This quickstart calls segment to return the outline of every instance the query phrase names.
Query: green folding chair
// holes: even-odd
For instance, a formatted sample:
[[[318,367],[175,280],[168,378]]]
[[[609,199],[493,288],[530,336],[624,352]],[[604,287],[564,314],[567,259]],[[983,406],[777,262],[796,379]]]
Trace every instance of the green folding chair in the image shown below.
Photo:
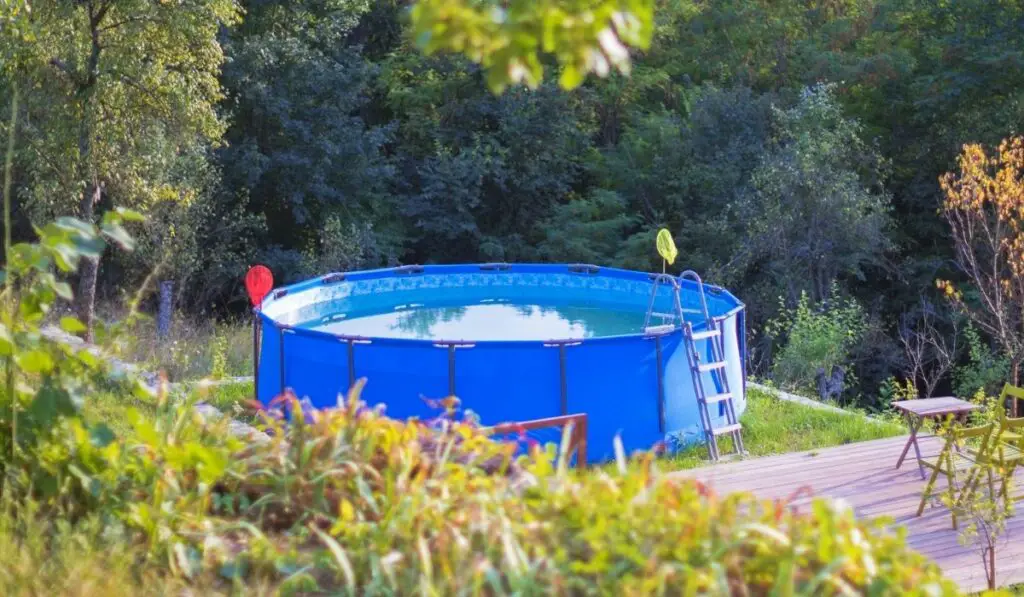
[[[1018,401],[1024,401],[1024,388],[1005,383],[1000,395],[999,403],[1004,409],[1009,409],[1011,413],[1014,412],[1014,406],[1018,404]],[[1024,437],[1024,433],[1012,431],[1008,431],[1003,435],[1002,440],[1011,443],[1015,443]],[[1003,412],[1005,416],[1005,410]]]
[[[937,458],[921,458],[921,464],[932,471],[925,487],[916,516],[921,516],[929,499],[934,495],[935,484],[940,474],[947,478],[947,487],[945,491],[947,498],[947,504],[955,505],[964,494],[960,491],[959,476],[975,467],[975,460],[962,448],[970,441],[979,440],[977,453],[988,454],[993,437],[993,433],[997,426],[993,422],[982,426],[963,428],[950,424],[946,429],[944,444]],[[956,509],[950,507],[953,529],[958,528]],[[968,479],[970,485],[976,487],[977,481],[972,474]]]
[[[1004,409],[1000,409],[993,440],[977,448],[967,448],[967,456],[986,470],[990,495],[1004,498],[1004,503],[1014,499],[1020,499],[1024,496],[1013,497],[1010,493],[1013,482],[1013,475],[1024,462],[1024,418],[1011,418],[1007,416]],[[976,473],[977,469],[972,469],[963,491],[963,497],[969,497],[981,481]],[[1008,387],[1015,391],[1010,394],[1024,393],[1021,389],[1008,385],[1003,389],[1006,395]],[[997,474],[999,482],[999,493],[994,489]]]
[[[1006,382],[1000,396],[1000,404],[1011,412],[1015,418],[1018,414],[1018,407],[1021,401],[1024,401],[1024,388],[1016,387]]]

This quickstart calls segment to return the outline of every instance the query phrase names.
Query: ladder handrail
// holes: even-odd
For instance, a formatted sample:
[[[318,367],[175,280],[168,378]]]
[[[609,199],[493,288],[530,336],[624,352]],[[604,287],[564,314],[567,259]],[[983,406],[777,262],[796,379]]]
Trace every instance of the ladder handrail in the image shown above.
[[[650,321],[654,310],[657,294],[659,284],[663,282],[670,284],[673,292],[673,307],[679,320],[679,326],[683,324],[684,320],[680,296],[680,286],[678,280],[673,275],[663,273],[661,274],[652,274],[652,290],[643,326],[643,330],[647,330],[650,326]]]
[[[706,327],[710,330],[713,323],[710,314],[707,303],[705,291],[705,286],[699,274],[692,270],[684,270],[679,276],[679,280],[684,280],[691,277],[696,283],[698,287],[698,292],[701,304],[702,312],[704,316]]]

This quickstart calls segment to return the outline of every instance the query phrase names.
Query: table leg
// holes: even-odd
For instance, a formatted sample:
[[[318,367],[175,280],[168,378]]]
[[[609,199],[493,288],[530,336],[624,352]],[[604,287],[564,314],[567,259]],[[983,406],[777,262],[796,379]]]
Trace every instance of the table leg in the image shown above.
[[[916,436],[925,419],[916,417],[908,417],[910,432],[910,436],[901,454],[896,466],[897,470],[901,467],[910,448],[913,444],[918,461],[920,471],[922,478],[926,478],[923,465],[920,463],[922,458]]]

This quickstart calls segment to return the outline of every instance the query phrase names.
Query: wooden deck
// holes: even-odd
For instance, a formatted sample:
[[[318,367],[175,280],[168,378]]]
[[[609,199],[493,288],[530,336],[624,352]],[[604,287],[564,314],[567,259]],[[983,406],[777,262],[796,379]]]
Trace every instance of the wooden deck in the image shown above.
[[[921,479],[913,449],[900,470],[894,466],[908,437],[904,436],[799,453],[744,460],[673,473],[702,480],[718,492],[749,491],[760,497],[784,499],[805,486],[817,497],[839,498],[849,503],[860,517],[888,516],[908,529],[908,543],[915,549],[931,558],[965,591],[984,590],[986,583],[979,553],[975,548],[961,546],[947,509],[943,507],[928,507],[920,518],[915,516],[925,482]],[[997,580],[1000,586],[1024,583],[1024,502],[1018,502],[1017,512],[1010,522],[997,553]],[[920,443],[924,456],[936,455],[940,448],[939,440],[933,437],[921,437]],[[1017,472],[1017,496],[1024,488],[1024,473]],[[945,488],[944,478],[940,477],[936,487]],[[800,498],[796,504],[808,501]]]

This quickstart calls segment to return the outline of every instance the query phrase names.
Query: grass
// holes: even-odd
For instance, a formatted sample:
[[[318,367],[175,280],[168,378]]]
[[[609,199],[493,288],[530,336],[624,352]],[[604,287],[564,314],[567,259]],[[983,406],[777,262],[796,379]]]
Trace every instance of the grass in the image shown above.
[[[126,430],[125,410],[133,408],[150,417],[157,411],[156,397],[148,398],[128,397],[122,392],[113,389],[109,391],[90,396],[83,405],[83,415],[87,421],[94,423],[104,422],[116,433],[120,434]],[[251,415],[244,403],[254,398],[253,382],[215,384],[205,388],[200,385],[189,387],[179,387],[171,394],[178,399],[185,399],[188,391],[195,392],[197,399],[213,406],[237,419],[245,421],[250,419]]]
[[[155,320],[145,318],[136,323],[119,338],[130,338],[120,349],[122,359],[137,364],[145,371],[163,371],[171,382],[252,375],[252,329],[249,320],[218,322],[193,320],[186,316],[174,317],[169,338],[162,339],[157,336]]]
[[[906,428],[894,421],[869,419],[856,413],[842,414],[782,400],[766,392],[748,388],[747,397],[747,408],[741,418],[745,448],[751,456],[763,456],[810,450],[896,436],[906,433]],[[682,451],[669,457],[672,466],[682,469],[708,465],[706,448],[701,444]],[[723,453],[731,452],[731,439],[723,443]]]
[[[48,520],[27,512],[18,512],[6,504],[0,511],[0,552],[3,564],[0,568],[0,595],[12,597],[32,597],[44,595],[56,595],[70,597],[105,597],[111,595],[146,595],[176,597],[195,595],[224,595],[241,594],[258,596],[275,594],[274,588],[255,580],[233,589],[227,582],[211,583],[206,579],[191,580],[168,574],[167,563],[141,558],[138,544],[125,537],[117,527],[93,514],[72,524],[66,520]]]

